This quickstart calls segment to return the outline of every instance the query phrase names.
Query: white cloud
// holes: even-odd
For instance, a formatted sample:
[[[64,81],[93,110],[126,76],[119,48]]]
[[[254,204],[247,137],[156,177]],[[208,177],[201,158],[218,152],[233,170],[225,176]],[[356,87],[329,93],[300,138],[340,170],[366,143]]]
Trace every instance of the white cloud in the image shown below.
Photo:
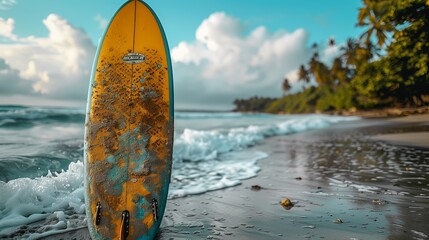
[[[0,17],[0,37],[4,37],[10,40],[16,40],[17,38],[18,37],[14,34],[13,33],[15,22],[13,18],[4,19]]]
[[[8,9],[12,6],[16,4],[16,0],[0,0],[0,10],[4,10]]]
[[[282,95],[281,82],[286,75],[292,83],[297,82],[296,71],[302,63],[307,63],[313,52],[308,43],[309,35],[304,29],[298,29],[292,32],[284,31],[270,32],[263,26],[253,29],[247,29],[241,21],[224,13],[214,13],[202,22],[196,31],[195,40],[188,42],[182,42],[171,50],[174,70],[176,104],[177,108],[217,108],[222,109],[231,108],[234,98],[246,98],[256,95],[260,96],[275,97]],[[43,22],[49,32],[48,37],[37,37],[31,36],[23,37],[14,35],[14,19],[0,19],[0,37],[6,38],[9,42],[0,44],[0,60],[5,59],[0,67],[0,94],[32,94],[26,98],[38,96],[48,99],[85,101],[95,47],[85,32],[81,29],[75,27],[58,15],[50,14]],[[338,54],[339,46],[319,49],[320,60],[328,61]],[[293,85],[292,91],[300,89],[299,85]],[[104,24],[100,15],[100,24]],[[0,100],[5,97],[0,95]]]
[[[101,29],[105,29],[107,27],[108,23],[108,19],[103,18],[101,15],[96,15],[94,18],[95,21],[99,23],[99,28]]]
[[[192,108],[196,104],[216,105],[217,109],[231,107],[234,99],[248,97],[255,95],[264,96],[281,96],[281,80],[285,74],[297,68],[308,59],[309,50],[305,47],[309,36],[304,30],[300,29],[293,32],[285,32],[269,33],[265,27],[258,27],[246,35],[243,23],[223,13],[215,13],[202,22],[196,32],[196,38],[194,42],[183,42],[171,50],[174,67],[177,104],[178,108]]]
[[[314,51],[308,47],[309,34],[304,29],[298,29],[292,32],[282,31],[271,33],[263,26],[246,32],[245,24],[234,18],[224,13],[214,13],[202,22],[196,31],[196,39],[191,42],[182,42],[172,49],[172,58],[174,66],[177,108],[200,108],[210,106],[217,108],[231,108],[234,98],[246,98],[256,95],[270,97],[277,97],[282,95],[281,83],[286,75],[292,83],[297,81],[296,72],[300,65],[307,63]],[[336,46],[319,51],[321,61],[329,61],[335,54]],[[301,90],[301,83],[292,89]]]
[[[4,59],[0,58],[0,95],[8,95],[8,96],[12,94],[27,94],[31,92],[32,91],[31,84],[27,84],[26,80],[21,79],[19,75],[19,71],[13,69],[8,65]]]
[[[50,80],[49,73],[46,71],[39,71],[36,67],[36,65],[34,61],[30,61],[28,64],[28,68],[20,72],[20,76],[21,78],[30,80],[33,79],[38,79],[38,81],[33,84],[33,90],[40,93],[45,94],[49,94],[49,90],[45,87],[44,86],[45,84],[49,84]]]
[[[329,66],[331,66],[334,59],[340,55],[341,48],[342,47],[338,45],[335,45],[331,46],[327,46],[323,51],[323,53],[320,60]]]
[[[16,37],[12,43],[0,44],[0,58],[5,59],[11,69],[15,69],[18,73],[18,77],[15,81],[25,81],[27,85],[32,86],[32,93],[36,95],[42,94],[45,97],[50,98],[79,100],[84,101],[86,97],[92,63],[95,51],[95,47],[86,33],[81,29],[75,27],[59,16],[51,13],[43,22],[50,34],[46,37],[40,38],[32,36],[26,37]],[[11,29],[8,33],[14,35]]]

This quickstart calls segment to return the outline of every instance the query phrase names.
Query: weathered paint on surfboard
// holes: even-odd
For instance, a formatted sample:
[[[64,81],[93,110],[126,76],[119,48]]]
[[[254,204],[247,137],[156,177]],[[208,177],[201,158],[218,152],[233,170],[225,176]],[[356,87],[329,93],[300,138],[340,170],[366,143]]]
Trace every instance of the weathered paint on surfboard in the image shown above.
[[[153,239],[160,224],[166,204],[171,172],[173,136],[173,103],[172,72],[168,48],[164,32],[155,14],[145,3],[138,0],[132,0],[125,3],[113,17],[99,45],[94,63],[88,98],[85,138],[85,169],[86,173],[85,186],[86,208],[90,234],[93,239],[123,239],[125,234],[122,225],[122,213],[126,210],[130,212],[128,239]],[[153,200],[156,200],[158,217],[154,216]]]

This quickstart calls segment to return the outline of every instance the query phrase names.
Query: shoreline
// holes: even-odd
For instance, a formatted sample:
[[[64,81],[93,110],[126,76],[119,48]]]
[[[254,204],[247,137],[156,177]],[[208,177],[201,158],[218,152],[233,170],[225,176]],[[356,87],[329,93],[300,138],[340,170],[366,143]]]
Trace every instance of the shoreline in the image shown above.
[[[429,157],[429,145],[428,140],[421,150],[415,149],[415,143],[403,140],[414,136],[415,133],[429,134],[429,114],[399,118],[379,119],[365,119],[337,125],[330,128],[265,139],[262,144],[249,149],[249,151],[262,151],[268,153],[269,157],[258,161],[258,165],[261,169],[257,176],[243,181],[241,185],[216,191],[169,200],[157,239],[286,239],[318,238],[327,239],[395,239],[416,237],[422,239],[429,239],[426,224],[429,214],[427,203],[429,193],[415,188],[419,181],[423,183],[423,189],[429,187],[429,180],[402,180],[408,173],[394,181],[388,177],[390,171],[381,169],[374,172],[368,163],[353,162],[352,166],[348,161],[371,155],[380,147],[399,155],[403,152],[415,152],[414,159],[425,154]],[[42,239],[90,239],[86,228],[48,236]],[[280,200],[288,197],[295,205],[288,211],[280,205]],[[402,138],[401,142],[390,141],[391,136]],[[258,192],[251,189],[254,185],[262,187]],[[352,176],[360,170],[363,174]],[[423,156],[418,160],[427,161]]]
[[[386,142],[395,145],[409,146],[413,147],[424,148],[429,148],[429,131],[421,131],[419,132],[413,132],[393,133],[379,134],[369,137],[373,140]],[[394,124],[428,125],[429,127],[429,112],[424,114],[419,114],[411,115],[400,117],[386,119],[387,122],[396,123]]]
[[[326,112],[326,114],[330,114],[337,115],[335,114],[346,116],[357,116],[365,118],[396,118],[400,117],[413,116],[424,115],[429,114],[429,106],[423,106],[425,107],[405,108],[386,108],[382,109],[364,110],[357,110],[355,109],[347,111],[337,112]]]
[[[402,108],[387,108],[381,109],[363,110],[359,110],[355,109],[347,110],[335,111],[337,110],[329,111],[319,111],[303,113],[289,113],[283,112],[271,113],[260,111],[241,111],[233,110],[230,112],[243,113],[255,113],[253,114],[262,113],[284,115],[296,115],[315,114],[319,114],[339,116],[352,116],[361,117],[367,119],[375,119],[373,118],[388,119],[401,118],[409,116],[429,115],[429,106],[422,106],[424,107]]]

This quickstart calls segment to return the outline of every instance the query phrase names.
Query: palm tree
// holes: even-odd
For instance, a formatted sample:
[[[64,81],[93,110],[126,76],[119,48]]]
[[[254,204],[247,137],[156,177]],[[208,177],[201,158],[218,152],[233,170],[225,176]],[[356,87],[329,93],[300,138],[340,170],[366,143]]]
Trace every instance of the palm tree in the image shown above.
[[[330,73],[328,67],[324,64],[318,60],[318,54],[316,54],[310,59],[309,66],[309,72],[314,76],[316,81],[319,85],[322,85],[326,84],[330,82]]]
[[[314,50],[317,50],[318,46],[318,44],[317,43],[313,43],[311,48]]]
[[[335,85],[344,84],[349,81],[348,74],[348,70],[344,65],[343,67],[343,62],[341,58],[342,57],[338,57],[334,59],[330,72],[331,72],[331,78],[334,79],[334,82],[333,82]]]
[[[368,0],[363,0],[365,6],[359,9],[358,22],[357,26],[368,26],[368,29],[361,35],[360,39],[365,38],[365,44],[369,44],[371,42],[370,40],[373,34],[377,37],[377,42],[380,47],[384,45],[387,39],[386,32],[394,31],[394,27],[388,22],[384,20],[389,9],[389,5],[388,1],[384,0],[380,1]]]
[[[286,92],[288,92],[291,88],[291,86],[289,82],[288,78],[284,78],[282,86],[282,88],[285,96]]]
[[[310,74],[308,70],[306,69],[304,65],[301,65],[298,72],[298,80],[303,81],[306,83],[309,83],[310,81]]]
[[[317,52],[316,51],[313,55],[312,59],[316,60],[317,62],[319,59],[319,53]]]
[[[346,46],[340,48],[343,52],[343,55],[342,55],[345,59],[347,64],[352,65],[356,65],[356,50],[358,45],[356,41],[352,38],[348,38],[346,44]]]
[[[365,44],[365,46],[361,46],[360,48],[361,48],[360,58],[361,56],[362,60],[367,61],[367,62],[372,59],[374,55],[381,56],[379,52],[380,52],[381,48],[374,44],[370,41],[369,43]]]
[[[313,49],[313,54],[318,54],[318,44],[317,43],[313,43],[311,47],[312,51]]]
[[[363,64],[367,63],[373,58],[374,54],[378,54],[378,50],[379,52],[380,48],[373,44],[371,41],[364,45],[354,39],[350,38],[346,41],[346,46],[340,48],[343,52],[342,57],[347,65],[347,67],[351,69],[352,70],[360,68]]]

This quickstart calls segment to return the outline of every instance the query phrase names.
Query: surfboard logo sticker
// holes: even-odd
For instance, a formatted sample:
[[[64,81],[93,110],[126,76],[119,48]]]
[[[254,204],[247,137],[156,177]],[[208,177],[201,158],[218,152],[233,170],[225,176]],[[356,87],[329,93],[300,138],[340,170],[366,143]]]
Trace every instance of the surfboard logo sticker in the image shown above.
[[[129,64],[136,64],[144,62],[146,60],[146,56],[142,54],[138,53],[128,53],[122,57],[122,61]]]

